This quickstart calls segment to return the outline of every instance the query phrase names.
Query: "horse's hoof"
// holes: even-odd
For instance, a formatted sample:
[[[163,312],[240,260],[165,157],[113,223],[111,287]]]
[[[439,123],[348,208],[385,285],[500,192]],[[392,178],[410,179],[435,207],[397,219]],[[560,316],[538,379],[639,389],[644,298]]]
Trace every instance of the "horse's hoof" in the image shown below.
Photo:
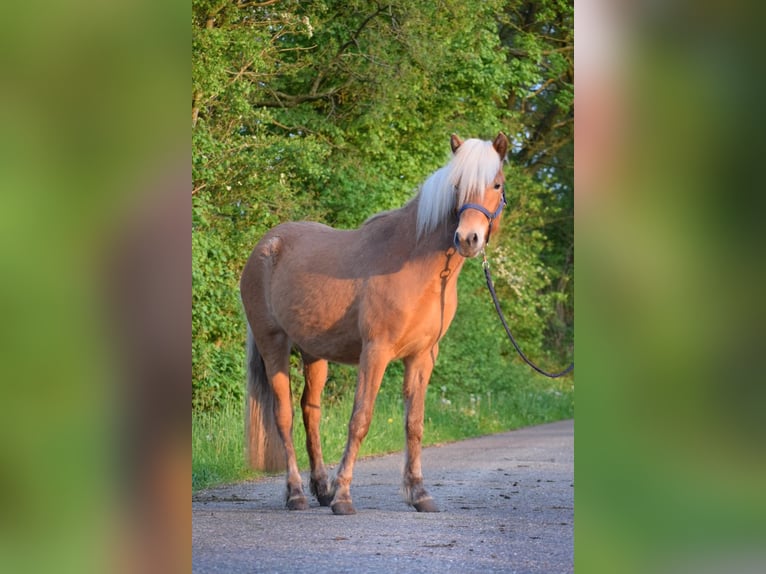
[[[316,495],[316,497],[320,505],[321,506],[325,507],[330,506],[334,497],[332,493],[328,493],[330,494],[322,495]]]
[[[297,510],[297,511],[309,509],[309,503],[304,495],[295,495],[288,498],[286,505],[289,510]]]
[[[351,502],[349,501],[343,501],[341,502],[337,502],[331,505],[332,512],[336,515],[350,515],[357,514]]]
[[[311,491],[318,501],[321,506],[325,507],[330,506],[334,498],[334,492],[326,481],[317,481],[311,480]]]
[[[429,497],[421,500],[418,502],[413,504],[413,507],[419,512],[440,512],[436,504],[433,499]]]

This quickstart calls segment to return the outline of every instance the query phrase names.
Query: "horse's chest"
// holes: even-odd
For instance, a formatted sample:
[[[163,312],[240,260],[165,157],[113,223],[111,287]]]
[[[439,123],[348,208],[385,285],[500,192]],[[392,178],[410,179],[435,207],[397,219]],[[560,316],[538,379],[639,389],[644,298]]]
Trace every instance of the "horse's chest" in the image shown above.
[[[436,290],[420,290],[412,293],[406,290],[378,291],[371,292],[362,305],[363,312],[361,316],[362,330],[366,339],[389,343],[395,348],[403,350],[401,355],[432,347],[443,336],[454,317],[457,305],[457,295],[454,289],[445,288]]]

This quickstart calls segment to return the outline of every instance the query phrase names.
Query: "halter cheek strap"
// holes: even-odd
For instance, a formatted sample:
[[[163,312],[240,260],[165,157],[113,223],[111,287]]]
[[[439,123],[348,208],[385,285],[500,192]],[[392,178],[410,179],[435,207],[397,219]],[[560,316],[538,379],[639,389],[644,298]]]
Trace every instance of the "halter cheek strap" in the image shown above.
[[[457,218],[459,219],[463,212],[469,209],[474,209],[481,212],[483,214],[488,218],[489,224],[486,243],[489,244],[489,239],[491,234],[493,222],[500,214],[507,203],[505,192],[505,185],[502,186],[502,196],[500,204],[494,213],[489,212],[486,208],[481,205],[472,203],[467,203],[460,207],[460,208],[457,212]]]

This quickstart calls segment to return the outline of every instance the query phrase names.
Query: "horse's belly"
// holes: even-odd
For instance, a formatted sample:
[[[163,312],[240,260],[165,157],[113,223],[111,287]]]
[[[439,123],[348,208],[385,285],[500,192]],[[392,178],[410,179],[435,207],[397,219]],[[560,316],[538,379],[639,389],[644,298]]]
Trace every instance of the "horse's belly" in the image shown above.
[[[328,336],[326,337],[312,337],[302,340],[294,340],[295,344],[304,352],[312,356],[322,358],[334,362],[354,365],[359,363],[361,351],[361,343],[358,339],[354,340],[349,339],[345,340]]]
[[[362,346],[357,326],[347,326],[334,326],[329,328],[318,326],[311,328],[296,328],[288,331],[289,338],[304,352],[312,356],[339,363],[358,364]]]
[[[295,288],[275,293],[276,297],[274,308],[278,321],[295,345],[308,354],[335,362],[354,364],[358,363],[362,345],[359,329],[358,309],[353,290],[347,285],[332,285],[325,281],[321,289],[316,287],[305,289]]]

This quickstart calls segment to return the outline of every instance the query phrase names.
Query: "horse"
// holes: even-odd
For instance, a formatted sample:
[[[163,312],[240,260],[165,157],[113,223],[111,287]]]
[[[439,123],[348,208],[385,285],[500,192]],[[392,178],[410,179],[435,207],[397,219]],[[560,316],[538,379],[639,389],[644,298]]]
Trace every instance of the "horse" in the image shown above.
[[[286,468],[286,505],[289,510],[309,509],[296,459],[292,435],[293,414],[289,369],[290,352],[295,347],[303,359],[304,386],[300,402],[310,463],[310,490],[321,506],[329,506],[335,515],[355,514],[350,490],[355,461],[370,424],[374,405],[387,364],[398,359],[403,361],[406,445],[402,492],[406,503],[420,512],[439,512],[438,507],[424,485],[421,463],[425,394],[438,355],[439,344],[454,317],[457,306],[457,280],[465,260],[481,253],[499,222],[505,202],[504,167],[509,141],[501,131],[493,141],[450,137],[451,160],[429,176],[412,199],[401,208],[373,215],[357,229],[339,230],[314,222],[285,222],[269,230],[253,249],[241,276],[240,291],[247,322],[247,386],[245,416],[246,456],[252,469],[274,471]],[[328,375],[328,361],[359,366],[346,447],[331,483],[323,460],[319,432],[322,393]]]

